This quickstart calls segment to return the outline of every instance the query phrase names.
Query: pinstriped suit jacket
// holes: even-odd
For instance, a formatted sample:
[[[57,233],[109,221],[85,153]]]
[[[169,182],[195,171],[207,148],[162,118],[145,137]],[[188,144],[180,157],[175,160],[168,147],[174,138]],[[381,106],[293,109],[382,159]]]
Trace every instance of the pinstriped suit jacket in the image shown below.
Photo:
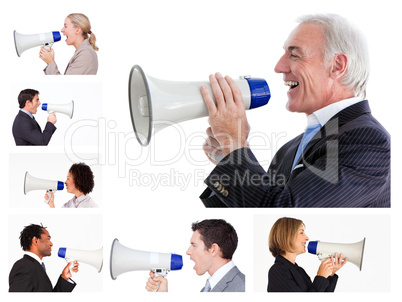
[[[16,145],[18,146],[25,145],[43,145],[47,146],[53,134],[56,130],[56,127],[51,123],[47,121],[45,128],[43,132],[37,122],[25,113],[21,111],[19,111],[15,119],[13,124],[12,131]]]
[[[27,255],[24,255],[22,259],[18,260],[13,266],[10,272],[9,277],[9,292],[71,292],[74,288],[76,284],[75,283],[70,283],[62,278],[61,275],[58,279],[57,283],[54,288],[51,282],[45,271],[39,263],[39,262]]]
[[[206,207],[390,207],[390,137],[388,133],[371,114],[369,106],[367,101],[362,101],[341,111],[326,123],[308,144],[296,166],[292,169],[292,164],[299,144],[302,138],[302,134],[287,143],[276,153],[267,172],[260,166],[249,148],[244,148],[233,151],[218,164],[205,181],[208,187],[200,197]]]
[[[235,266],[217,283],[211,291],[212,292],[245,292],[245,275]],[[204,289],[204,287],[201,291],[201,293]]]
[[[315,276],[314,280],[312,281],[303,268],[299,267],[296,263],[294,264],[281,256],[277,256],[274,264],[270,269],[268,275],[268,282],[267,291],[270,292],[334,292],[335,290],[338,279],[338,275],[330,276],[326,278],[319,276]]]

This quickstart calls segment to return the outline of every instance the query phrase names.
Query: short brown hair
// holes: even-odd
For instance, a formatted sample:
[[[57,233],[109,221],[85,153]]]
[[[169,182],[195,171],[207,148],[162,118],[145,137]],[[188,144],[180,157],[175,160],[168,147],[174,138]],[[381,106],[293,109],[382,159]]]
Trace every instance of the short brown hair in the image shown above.
[[[284,217],[277,220],[271,229],[269,236],[269,249],[273,256],[276,257],[280,255],[284,255],[287,252],[292,252],[293,248],[293,241],[295,238],[300,227],[305,225],[301,220],[293,218]]]

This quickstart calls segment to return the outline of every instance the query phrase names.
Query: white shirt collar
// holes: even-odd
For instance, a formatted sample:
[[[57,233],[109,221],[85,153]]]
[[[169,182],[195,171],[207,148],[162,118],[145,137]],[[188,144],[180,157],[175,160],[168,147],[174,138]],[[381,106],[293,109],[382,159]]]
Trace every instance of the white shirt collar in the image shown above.
[[[26,251],[23,253],[33,258],[39,262],[41,265],[43,261],[43,260],[40,259],[39,256],[31,252],[27,251]]]
[[[307,121],[308,125],[319,124],[322,126],[326,124],[331,118],[344,109],[361,101],[362,101],[362,98],[358,97],[352,97],[354,98],[350,98],[340,101],[336,102],[318,110],[313,113],[307,117]]]
[[[212,290],[220,280],[232,269],[235,265],[233,261],[231,261],[221,267],[208,279],[211,287]]]

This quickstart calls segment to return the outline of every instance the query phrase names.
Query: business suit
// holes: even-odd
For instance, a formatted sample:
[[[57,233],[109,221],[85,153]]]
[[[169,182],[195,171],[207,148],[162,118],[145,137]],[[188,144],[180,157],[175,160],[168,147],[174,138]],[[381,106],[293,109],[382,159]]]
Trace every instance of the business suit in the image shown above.
[[[96,51],[93,48],[88,39],[85,39],[76,50],[73,56],[70,60],[67,66],[64,75],[96,75],[98,68],[98,60]],[[61,74],[54,60],[44,69],[45,75],[59,75]]]
[[[390,207],[390,137],[388,133],[371,114],[369,106],[367,101],[361,101],[342,110],[328,121],[312,139],[307,145],[301,157],[292,171],[292,166],[295,155],[303,133],[286,144],[276,153],[267,172],[260,166],[249,148],[244,148],[233,151],[218,164],[204,182],[209,186],[200,197],[206,207]]]
[[[45,271],[39,262],[28,255],[24,255],[22,259],[18,260],[13,266],[10,272],[9,277],[9,292],[71,292],[74,288],[76,284],[68,282],[60,276],[54,288],[53,287],[50,280]]]
[[[12,127],[12,131],[16,145],[18,146],[25,145],[48,145],[49,142],[53,134],[56,130],[56,128],[53,123],[47,122],[44,131],[42,132],[41,128],[35,119],[31,118],[28,114],[20,110],[17,115],[15,119]]]
[[[245,290],[245,274],[241,273],[237,266],[234,266],[212,289],[211,292],[244,292]],[[201,291],[202,292],[204,291],[204,287]]]
[[[310,278],[307,274],[304,269],[295,264],[292,263],[282,256],[276,257],[274,265],[270,269],[268,275],[268,284],[267,291],[270,292],[334,292],[338,279],[338,275],[330,276],[327,278],[320,276],[316,276],[312,282]]]

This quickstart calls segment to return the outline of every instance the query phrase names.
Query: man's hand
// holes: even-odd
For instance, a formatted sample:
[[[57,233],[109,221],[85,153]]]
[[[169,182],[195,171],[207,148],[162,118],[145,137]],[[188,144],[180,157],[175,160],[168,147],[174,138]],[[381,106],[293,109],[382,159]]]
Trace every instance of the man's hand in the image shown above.
[[[234,81],[229,76],[223,77],[219,72],[214,75],[210,75],[209,79],[216,102],[216,105],[206,86],[201,86],[201,92],[205,103],[209,112],[209,123],[211,127],[207,129],[207,133],[208,137],[203,147],[205,154],[220,155],[225,156],[237,149],[244,147],[248,147],[247,139],[250,129],[246,116],[244,104],[240,90]]]
[[[161,276],[159,276],[155,277],[155,275],[153,271],[150,271],[148,280],[145,288],[150,292],[155,292],[153,291],[160,292],[168,292],[168,280],[165,278]],[[158,285],[159,283],[159,289],[158,287]],[[159,290],[156,291],[157,288]]]
[[[67,280],[72,277],[72,274],[70,270],[70,267],[73,262],[69,262],[65,267],[62,272],[61,277],[66,280]],[[74,265],[71,269],[75,274],[76,272],[77,274],[79,265],[77,261],[74,261]]]
[[[50,114],[49,113],[47,120],[49,122],[53,124],[54,124],[58,121],[57,120],[55,113],[54,112]]]

